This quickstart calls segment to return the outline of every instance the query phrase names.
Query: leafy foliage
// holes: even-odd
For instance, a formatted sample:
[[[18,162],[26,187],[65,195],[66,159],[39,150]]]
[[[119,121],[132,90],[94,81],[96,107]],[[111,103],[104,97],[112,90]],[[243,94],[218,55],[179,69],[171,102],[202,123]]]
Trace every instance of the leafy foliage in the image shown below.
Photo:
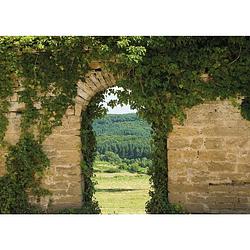
[[[151,130],[149,125],[135,114],[110,115],[110,114],[100,119],[94,120],[93,127],[96,133],[97,139],[97,152],[104,155],[107,151],[111,151],[119,155],[120,158],[135,159],[146,157],[146,158],[150,158],[150,134]]]
[[[247,97],[244,99],[243,100],[241,104],[241,113],[242,117],[249,121],[250,119],[250,101],[249,97]]]
[[[89,37],[0,37],[0,60],[1,66],[0,71],[1,75],[0,80],[0,144],[6,145],[3,140],[7,128],[8,122],[6,115],[8,113],[9,99],[15,91],[18,91],[19,102],[25,103],[25,108],[22,112],[21,130],[21,139],[15,148],[9,148],[10,155],[6,163],[9,173],[0,181],[4,187],[1,196],[4,200],[0,203],[1,211],[5,213],[25,212],[30,212],[28,198],[29,195],[41,196],[48,193],[40,187],[40,176],[42,176],[42,166],[35,157],[43,162],[45,155],[41,147],[37,148],[36,145],[40,145],[45,138],[51,133],[53,128],[61,124],[61,120],[66,111],[69,106],[74,104],[77,88],[76,82],[83,77],[88,70],[88,61],[90,55],[91,61],[95,56],[95,50],[90,50],[94,45],[93,38]],[[31,151],[30,144],[34,140],[34,149]],[[30,134],[34,134],[38,141],[30,137]],[[18,157],[24,151],[23,159]],[[30,148],[30,154],[25,150]]]
[[[133,173],[137,172],[138,173],[148,173],[148,168],[152,165],[152,161],[149,159],[145,158],[133,159],[129,159],[125,158],[123,159],[113,152],[109,151],[107,151],[104,155],[99,155],[98,153],[95,161],[96,165],[96,166],[94,170],[96,172],[109,172],[107,173],[116,172],[121,172],[121,170],[124,170]],[[98,164],[99,162],[100,160],[102,164]],[[107,163],[108,167],[107,169],[106,165]]]
[[[152,184],[151,201],[147,204],[148,213],[167,213],[171,211],[168,200],[167,181],[167,148],[163,142],[172,128],[172,119],[176,118],[183,122],[185,118],[185,109],[190,108],[207,100],[244,97],[240,110],[244,117],[249,119],[249,105],[250,87],[249,83],[250,49],[250,37],[142,37],[132,36],[130,37],[0,37],[0,141],[2,145],[8,122],[6,116],[8,112],[9,98],[13,93],[15,86],[22,84],[22,89],[19,94],[19,101],[25,103],[25,109],[22,115],[22,137],[29,132],[34,134],[34,126],[38,130],[37,136],[38,142],[42,142],[51,132],[54,127],[61,124],[61,120],[68,106],[73,105],[73,99],[76,94],[76,84],[78,80],[83,78],[88,69],[88,62],[97,59],[102,59],[107,69],[112,71],[120,80],[116,83],[124,90],[117,90],[119,102],[126,104],[129,102],[132,108],[138,110],[140,116],[152,125],[154,142],[154,155],[152,171]],[[17,185],[9,185],[14,190],[18,190]],[[6,177],[3,182],[10,183],[10,179]],[[88,163],[92,163],[90,158]]]
[[[102,116],[107,111],[99,104],[103,97],[103,93],[99,93],[92,99],[87,108],[82,114],[81,136],[82,144],[82,148],[83,160],[81,166],[82,170],[83,186],[84,187],[83,194],[83,207],[82,212],[86,211],[88,213],[100,213],[101,211],[97,202],[94,197],[95,190],[94,187],[95,184],[92,179],[93,175],[93,166],[96,154],[96,139],[94,131],[92,126],[94,119]]]
[[[48,190],[41,187],[41,182],[44,171],[49,167],[49,161],[47,157],[43,152],[41,144],[34,140],[34,136],[28,134],[21,139],[17,145],[10,147],[8,156],[6,160],[7,170],[7,174],[0,178],[0,213],[30,213],[40,211],[36,206],[30,204],[29,195],[31,195],[39,201],[40,197],[42,197],[49,194]]]
[[[0,66],[1,64],[0,71],[0,147],[3,143],[3,141],[6,130],[7,130],[8,122],[6,115],[8,111],[9,103],[8,99],[13,93],[13,89],[14,85],[13,80],[13,75],[15,72],[16,56],[16,52],[13,48],[13,44],[11,39],[7,39],[3,37],[0,37]]]
[[[207,100],[212,100],[230,98],[236,98],[239,96],[248,97],[250,89],[248,82],[249,74],[248,69],[250,65],[250,41],[248,37],[114,37],[107,37],[102,39],[102,42],[106,44],[106,55],[117,58],[116,64],[111,63],[107,66],[119,76],[122,75],[117,85],[124,90],[118,90],[118,97],[120,102],[126,104],[129,102],[133,109],[137,109],[140,116],[144,118],[152,125],[154,142],[153,159],[153,165],[151,173],[152,190],[150,193],[151,199],[147,205],[147,213],[168,213],[173,211],[168,201],[167,178],[167,148],[163,141],[167,140],[167,136],[172,129],[172,119],[177,118],[181,123],[185,118],[185,109],[190,108]],[[243,113],[249,112],[248,105],[243,104],[242,109]]]

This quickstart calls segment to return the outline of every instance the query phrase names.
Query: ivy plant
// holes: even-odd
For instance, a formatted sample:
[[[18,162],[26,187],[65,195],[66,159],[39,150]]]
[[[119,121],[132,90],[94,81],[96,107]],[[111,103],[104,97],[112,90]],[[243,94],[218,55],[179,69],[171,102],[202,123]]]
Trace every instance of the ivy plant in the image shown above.
[[[84,78],[89,69],[89,62],[100,59],[103,63],[103,70],[110,70],[118,80],[116,84],[124,89],[117,91],[120,102],[125,104],[129,102],[133,109],[137,109],[140,116],[152,124],[153,132],[153,166],[151,170],[151,177],[152,189],[150,193],[151,198],[146,207],[148,213],[168,213],[179,212],[178,208],[169,204],[167,185],[168,176],[167,165],[167,136],[172,131],[172,118],[177,118],[181,123],[185,118],[185,109],[210,100],[244,98],[240,107],[243,118],[250,119],[249,99],[250,93],[249,77],[250,55],[250,42],[249,37],[150,37],[144,36],[96,37],[0,37],[0,145],[5,146],[4,137],[8,124],[7,114],[10,103],[10,98],[19,87],[19,102],[26,104],[23,111],[21,125],[22,131],[19,144],[17,144],[18,149],[22,150],[33,141],[36,151],[26,155],[21,168],[25,172],[21,175],[24,179],[16,181],[18,170],[10,165],[19,163],[10,157],[6,159],[7,174],[0,179],[1,190],[0,200],[7,196],[10,204],[24,204],[27,200],[27,189],[35,191],[39,184],[33,175],[43,172],[40,162],[34,162],[34,170],[29,168],[33,163],[34,159],[32,155],[39,154],[45,161],[45,155],[40,146],[45,138],[52,133],[54,127],[59,126],[68,107],[74,105],[74,98],[77,92],[77,81]],[[6,203],[1,205],[1,212],[24,211],[20,208],[15,209]],[[92,186],[84,197],[90,202],[93,190]],[[20,202],[13,197],[21,190]],[[9,147],[10,156],[19,150]],[[92,119],[92,115],[83,114],[85,120]],[[91,157],[83,164],[91,166]],[[86,176],[91,176],[91,169],[89,174],[83,166]]]

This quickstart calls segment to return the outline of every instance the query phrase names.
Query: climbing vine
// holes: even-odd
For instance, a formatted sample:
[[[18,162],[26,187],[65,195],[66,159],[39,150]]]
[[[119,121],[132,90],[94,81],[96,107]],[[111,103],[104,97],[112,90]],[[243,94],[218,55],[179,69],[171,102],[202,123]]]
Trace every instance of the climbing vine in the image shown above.
[[[150,190],[149,194],[151,198],[146,204],[146,212],[156,214],[169,213],[167,214],[183,213],[184,211],[180,205],[176,204],[170,204],[168,200],[168,175],[167,162],[168,164],[167,155],[167,143],[166,136],[162,136],[167,134],[166,130],[164,134],[164,131],[162,127],[156,127],[155,128],[153,124],[153,130],[152,134],[153,139],[152,148],[152,154],[153,164],[149,170],[149,174],[151,177],[150,181],[152,186],[153,186],[153,190]]]
[[[53,128],[61,124],[62,118],[69,106],[74,105],[74,99],[77,88],[76,84],[79,79],[84,80],[84,76],[89,69],[88,65],[92,60],[101,59],[106,70],[110,70],[117,78],[117,85],[124,89],[117,91],[120,102],[125,104],[129,102],[133,109],[137,109],[140,116],[148,121],[153,127],[154,150],[153,160],[154,164],[151,170],[152,191],[150,193],[151,198],[146,207],[148,213],[171,213],[179,210],[175,207],[170,205],[168,200],[167,179],[167,150],[166,139],[172,128],[172,119],[177,118],[181,123],[185,118],[185,109],[190,108],[207,100],[243,98],[240,108],[243,117],[249,120],[250,116],[249,100],[250,92],[249,78],[250,56],[250,39],[246,37],[0,37],[0,144],[4,146],[4,137],[8,123],[7,115],[11,97],[18,88],[19,102],[25,103],[25,107],[22,111],[21,132],[21,138],[17,147],[23,148],[31,139],[37,146],[52,132]],[[14,172],[8,173],[0,179],[0,185],[9,187],[2,190],[0,200],[10,190],[9,197],[14,195],[19,188],[12,180],[10,176]],[[26,161],[21,161],[26,167],[22,168],[27,175],[22,175],[24,179],[35,173],[30,171]],[[93,193],[93,188],[90,183],[85,183],[90,192],[83,198],[90,202]],[[85,121],[93,118],[89,113],[82,114]],[[91,166],[92,158],[88,158],[83,164]],[[27,185],[20,196],[25,195],[31,186]],[[83,174],[90,177],[92,173],[87,173],[84,166]],[[91,139],[91,132],[88,133],[85,138]],[[84,129],[91,131],[90,126]],[[28,136],[33,134],[33,140]],[[9,153],[14,149],[9,147]],[[90,107],[88,113],[92,112]],[[27,157],[31,157],[30,153]]]
[[[185,110],[206,101],[226,98],[235,100],[240,96],[244,98],[240,107],[244,118],[249,119],[250,115],[249,102],[249,87],[250,45],[249,37],[115,37],[102,39],[105,49],[109,55],[117,58],[116,63],[109,63],[107,67],[119,77],[118,85],[124,88],[118,92],[119,102],[130,102],[132,108],[137,109],[139,114],[153,126],[153,137],[154,141],[153,150],[153,165],[151,172],[152,191],[150,193],[151,198],[146,207],[147,213],[170,213],[181,212],[180,208],[169,204],[168,198],[167,171],[167,136],[172,131],[172,118],[177,118],[182,124],[185,118]]]
[[[82,202],[83,204],[81,208],[73,209],[64,209],[58,212],[60,213],[69,214],[100,214],[101,212],[98,202],[94,197],[95,191],[95,187],[96,183],[93,179],[94,175],[94,163],[97,151],[96,146],[96,137],[95,133],[93,129],[93,124],[94,120],[100,118],[105,115],[107,110],[103,107],[102,102],[104,99],[104,92],[100,92],[93,97],[85,110],[82,112],[81,116],[82,120],[81,125],[81,133],[82,149],[81,149],[83,157],[81,164],[82,184],[82,195],[83,199]]]
[[[1,64],[0,93],[0,143],[8,149],[9,153],[6,159],[7,174],[0,178],[0,184],[1,188],[0,197],[1,202],[0,205],[2,213],[18,213],[31,212],[30,208],[33,207],[28,197],[33,195],[38,198],[49,193],[41,188],[40,184],[44,171],[49,165],[47,161],[46,155],[41,145],[45,138],[50,135],[54,127],[61,125],[62,118],[69,106],[74,105],[74,100],[77,90],[77,81],[87,73],[88,69],[89,54],[93,59],[94,55],[89,49],[92,44],[92,37],[2,37],[0,40],[0,58]],[[21,111],[21,131],[19,143],[13,147],[8,147],[8,144],[4,142],[4,137],[8,124],[7,114],[10,103],[10,97],[15,93],[18,97],[19,103],[23,103],[24,107]],[[9,163],[9,157],[14,158]],[[42,169],[41,166],[47,166]]]
[[[106,109],[101,105],[101,102],[104,98],[104,93],[99,93],[92,99],[87,108],[82,114],[81,136],[82,144],[82,148],[83,160],[81,166],[82,170],[83,186],[83,205],[86,211],[87,208],[88,213],[100,213],[101,211],[97,202],[94,197],[95,189],[94,187],[95,183],[93,180],[93,166],[97,150],[96,149],[96,138],[95,133],[92,126],[94,120],[101,117],[106,113]]]
[[[0,177],[0,213],[12,213],[10,214],[19,213],[41,213],[42,211],[38,206],[30,204],[30,195],[39,203],[40,198],[50,194],[49,191],[41,187],[41,183],[44,172],[49,166],[49,161],[45,153],[43,152],[41,144],[38,143],[31,134],[25,134],[16,145],[9,148],[9,152],[6,159],[6,167],[7,173],[2,177]]]
[[[9,39],[0,38],[0,66],[1,64],[0,71],[0,146],[3,145],[4,136],[7,129],[8,124],[8,120],[6,116],[7,115],[7,111],[9,107],[9,103],[8,98],[13,95],[13,89],[14,85],[13,80],[13,75],[15,72],[16,55],[14,49],[13,51],[13,46],[12,41],[8,40]]]

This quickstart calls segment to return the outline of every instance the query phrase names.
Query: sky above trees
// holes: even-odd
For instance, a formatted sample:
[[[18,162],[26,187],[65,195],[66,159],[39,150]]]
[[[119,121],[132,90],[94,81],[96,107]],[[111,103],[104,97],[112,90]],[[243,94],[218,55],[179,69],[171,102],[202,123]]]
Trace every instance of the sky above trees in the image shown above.
[[[106,95],[105,97],[104,106],[108,108],[108,114],[120,114],[135,113],[138,111],[131,109],[130,105],[126,105],[120,106],[122,105],[117,105],[113,108],[107,106],[107,103],[111,100],[117,100],[117,96],[113,94],[109,95]],[[114,89],[118,89],[116,86]]]

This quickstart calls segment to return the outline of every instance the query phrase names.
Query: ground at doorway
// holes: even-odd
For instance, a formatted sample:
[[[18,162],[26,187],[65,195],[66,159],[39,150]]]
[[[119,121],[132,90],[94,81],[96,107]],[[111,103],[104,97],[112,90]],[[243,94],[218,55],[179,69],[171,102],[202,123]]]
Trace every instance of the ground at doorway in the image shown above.
[[[96,173],[95,179],[98,183],[96,186],[96,191],[95,196],[98,201],[102,211],[102,214],[145,214],[145,204],[149,199],[148,190],[149,192],[149,176],[144,174],[131,173],[125,172],[120,173]]]

